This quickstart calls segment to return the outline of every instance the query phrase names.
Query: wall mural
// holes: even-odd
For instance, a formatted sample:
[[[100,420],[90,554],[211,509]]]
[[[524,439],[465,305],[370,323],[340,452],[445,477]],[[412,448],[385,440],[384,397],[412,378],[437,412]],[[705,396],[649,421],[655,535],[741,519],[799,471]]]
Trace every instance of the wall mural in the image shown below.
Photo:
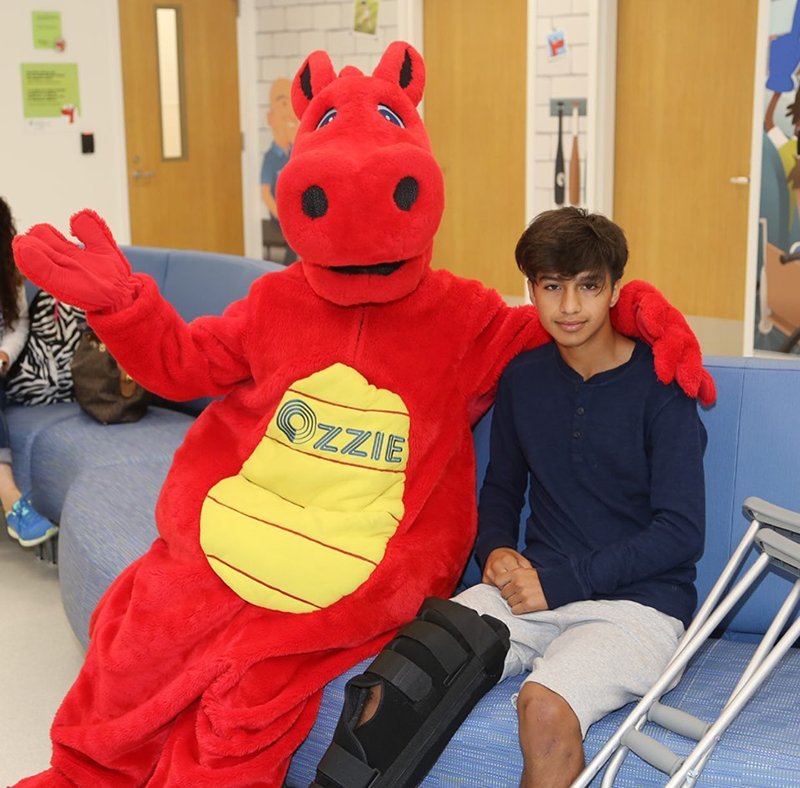
[[[261,199],[264,209],[262,224],[263,258],[271,261],[288,265],[297,259],[295,254],[286,241],[281,230],[276,199],[279,175],[289,158],[299,122],[291,104],[291,80],[281,76],[273,81],[270,92],[270,106],[266,116],[273,138],[272,143],[263,158],[260,177]]]
[[[800,200],[800,147],[798,143],[800,118],[800,0],[771,0],[768,57],[768,72],[765,95],[761,193],[760,202],[754,349],[794,353],[800,353],[800,216],[797,211]]]

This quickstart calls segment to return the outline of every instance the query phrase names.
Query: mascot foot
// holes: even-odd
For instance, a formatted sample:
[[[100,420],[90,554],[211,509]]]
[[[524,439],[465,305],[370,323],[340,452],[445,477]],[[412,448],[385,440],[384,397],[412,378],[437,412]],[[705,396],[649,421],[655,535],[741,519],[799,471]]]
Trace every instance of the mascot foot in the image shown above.
[[[490,616],[483,616],[455,602],[432,598],[425,601],[414,621],[400,629],[397,635],[362,674],[351,679],[346,685],[344,707],[331,744],[319,764],[313,788],[409,788],[418,784],[433,765],[450,739],[477,702],[501,677],[509,644],[509,633],[505,625]]]

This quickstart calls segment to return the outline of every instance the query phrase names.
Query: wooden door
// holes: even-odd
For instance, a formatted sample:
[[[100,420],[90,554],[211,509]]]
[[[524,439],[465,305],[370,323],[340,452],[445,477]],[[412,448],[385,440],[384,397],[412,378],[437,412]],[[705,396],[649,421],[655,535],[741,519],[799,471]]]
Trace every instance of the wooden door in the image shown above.
[[[466,277],[476,279],[506,295],[521,296],[524,291],[523,279],[514,262],[514,247],[525,225],[525,155],[527,12],[527,0],[504,0],[502,4],[473,0],[424,0],[424,53],[427,73],[424,112],[435,155],[443,169],[445,185],[445,208],[442,223],[435,240],[433,264]]]
[[[672,303],[687,314],[743,320],[745,301],[749,186],[731,183],[731,177],[750,175],[754,73],[758,0],[619,0],[614,199],[614,218],[626,231],[631,251],[625,279],[643,278],[658,286]]]
[[[175,0],[169,3],[152,0],[119,0],[132,244],[243,254],[243,224],[237,52],[237,0]],[[183,129],[180,150],[162,147],[162,126],[169,125],[172,115],[161,111],[156,17],[157,9],[177,8],[179,83]]]

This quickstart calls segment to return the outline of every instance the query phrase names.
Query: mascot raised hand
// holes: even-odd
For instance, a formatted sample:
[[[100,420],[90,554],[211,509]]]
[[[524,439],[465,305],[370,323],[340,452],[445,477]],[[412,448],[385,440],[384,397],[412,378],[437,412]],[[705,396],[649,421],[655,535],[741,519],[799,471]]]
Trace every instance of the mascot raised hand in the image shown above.
[[[235,788],[280,787],[292,755],[312,727],[325,683],[381,648],[430,596],[450,596],[469,556],[476,536],[475,467],[470,428],[491,403],[498,376],[513,356],[548,340],[533,307],[508,308],[496,292],[429,266],[443,206],[443,179],[416,107],[423,95],[425,65],[415,49],[399,41],[389,47],[371,77],[349,66],[337,76],[326,53],[316,51],[305,61],[293,83],[292,100],[301,124],[278,190],[282,228],[302,262],[262,278],[222,315],[184,323],[146,275],[133,273],[101,218],[87,210],[73,217],[71,227],[82,248],[43,224],[15,241],[17,263],[29,278],[58,298],[87,310],[89,322],[126,370],[148,389],[173,400],[221,396],[198,417],[175,456],[155,511],[160,538],[112,584],[94,613],[85,664],[57,714],[52,730],[52,769],[18,783],[25,788]],[[679,314],[650,286],[635,283],[624,288],[613,318],[618,329],[651,341],[663,381],[676,377],[690,395],[713,398],[713,385],[703,372],[698,344]]]

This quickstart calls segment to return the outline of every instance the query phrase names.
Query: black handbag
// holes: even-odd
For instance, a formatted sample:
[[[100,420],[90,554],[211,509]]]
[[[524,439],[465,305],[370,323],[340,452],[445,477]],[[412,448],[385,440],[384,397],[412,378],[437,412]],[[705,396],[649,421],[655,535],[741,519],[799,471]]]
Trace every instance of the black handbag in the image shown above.
[[[87,331],[82,336],[74,355],[71,367],[75,397],[83,411],[102,424],[115,424],[135,422],[143,418],[153,395],[137,383],[122,369],[102,341],[92,331]]]

